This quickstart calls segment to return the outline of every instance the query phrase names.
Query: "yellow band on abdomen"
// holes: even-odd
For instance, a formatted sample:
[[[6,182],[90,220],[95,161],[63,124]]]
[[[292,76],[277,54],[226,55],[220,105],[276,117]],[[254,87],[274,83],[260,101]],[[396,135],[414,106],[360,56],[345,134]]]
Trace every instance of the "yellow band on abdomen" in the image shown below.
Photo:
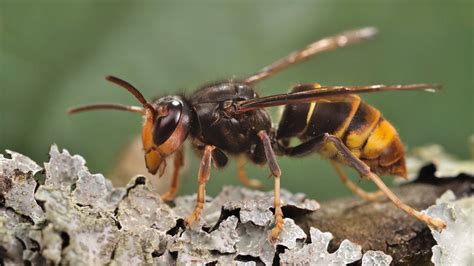
[[[310,107],[307,114],[306,122],[307,126],[312,116],[317,102],[315,101],[313,102],[311,102]],[[314,85],[314,89],[316,89],[316,90],[322,87],[321,86],[319,83],[315,83]]]
[[[381,120],[375,128],[372,133],[369,137],[361,154],[362,158],[370,159],[374,159],[380,156],[381,154],[388,146],[396,136],[397,134],[395,129],[389,122],[385,120]]]

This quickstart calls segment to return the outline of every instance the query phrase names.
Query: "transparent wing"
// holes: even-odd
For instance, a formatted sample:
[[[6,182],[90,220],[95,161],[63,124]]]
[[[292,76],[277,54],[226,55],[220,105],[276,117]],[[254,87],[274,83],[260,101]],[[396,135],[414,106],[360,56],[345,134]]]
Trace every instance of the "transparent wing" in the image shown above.
[[[314,42],[302,49],[294,52],[265,67],[256,73],[246,78],[244,81],[250,84],[258,82],[284,69],[289,66],[303,61],[318,54],[334,50],[343,47],[365,41],[371,38],[377,34],[377,29],[373,27],[368,27],[345,32],[337,35],[327,37]]]

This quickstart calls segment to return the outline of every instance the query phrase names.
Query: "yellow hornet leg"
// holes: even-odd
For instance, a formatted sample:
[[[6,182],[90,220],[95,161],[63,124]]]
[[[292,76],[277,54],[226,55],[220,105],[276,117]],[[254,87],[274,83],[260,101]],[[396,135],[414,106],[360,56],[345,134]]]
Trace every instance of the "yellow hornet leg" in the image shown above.
[[[271,144],[271,141],[268,135],[265,131],[260,131],[258,134],[264,145],[265,154],[267,161],[269,167],[271,172],[274,177],[274,197],[275,219],[275,223],[274,227],[271,232],[270,241],[275,242],[278,238],[283,229],[284,224],[283,215],[281,207],[280,192],[280,181],[281,171],[276,161],[276,157]]]
[[[430,216],[420,212],[405,204],[392,192],[376,174],[370,172],[365,175],[371,179],[396,206],[404,211],[410,215],[414,217],[428,225],[435,227],[438,231],[442,231],[446,227],[446,223],[439,219],[434,218]]]
[[[405,204],[393,193],[375,173],[371,172],[370,167],[351,153],[349,149],[336,137],[328,134],[325,134],[325,141],[329,141],[333,142],[335,146],[338,150],[353,168],[358,171],[361,175],[365,176],[372,180],[377,186],[394,204],[398,208],[404,211],[409,215],[414,217],[426,224],[432,226],[439,231],[441,231],[446,227],[446,223],[443,221],[420,212]]]
[[[361,198],[367,201],[376,201],[381,199],[384,195],[384,193],[380,190],[376,192],[367,192],[365,191],[350,180],[337,162],[331,160],[331,163],[335,169],[341,180],[343,184],[347,186],[353,193],[357,195]]]
[[[278,238],[283,229],[284,224],[283,215],[281,207],[280,192],[280,176],[275,176],[274,183],[274,197],[275,219],[275,227],[272,229],[270,239],[274,243]]]
[[[210,173],[212,158],[212,151],[214,150],[214,146],[206,145],[204,149],[204,152],[199,170],[197,180],[198,178],[198,190],[196,204],[195,208],[192,214],[191,214],[185,219],[186,225],[190,225],[194,222],[199,219],[203,210],[205,199],[205,186],[210,177]]]
[[[254,179],[250,179],[247,175],[245,169],[245,160],[243,157],[239,157],[237,161],[237,167],[239,179],[242,184],[247,187],[254,189],[261,189],[263,188],[263,184],[258,180]]]
[[[182,167],[184,164],[184,157],[183,150],[181,149],[176,152],[173,159],[174,161],[173,168],[174,166],[173,172],[171,185],[169,190],[162,195],[161,198],[164,201],[172,201],[175,197],[178,190],[179,184],[179,172]]]

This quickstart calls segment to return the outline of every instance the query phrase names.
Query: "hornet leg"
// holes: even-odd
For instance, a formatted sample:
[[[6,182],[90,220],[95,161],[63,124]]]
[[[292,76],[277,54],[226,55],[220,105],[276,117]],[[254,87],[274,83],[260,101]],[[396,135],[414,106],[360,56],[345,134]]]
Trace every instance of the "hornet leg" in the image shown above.
[[[215,147],[210,145],[205,145],[204,152],[199,170],[197,180],[198,178],[198,190],[196,204],[195,208],[192,214],[191,214],[185,219],[186,225],[191,225],[195,221],[199,219],[203,210],[204,206],[205,198],[205,186],[209,179],[210,175],[211,166],[212,158],[212,152]]]
[[[420,212],[405,204],[391,191],[377,175],[370,170],[370,167],[354,155],[343,143],[340,139],[332,135],[326,133],[294,147],[290,147],[284,148],[285,154],[291,156],[304,156],[320,149],[329,142],[333,143],[335,147],[351,167],[353,167],[357,172],[373,181],[376,185],[394,204],[398,208],[402,210],[426,224],[434,227],[440,231],[446,227],[445,222]]]
[[[371,171],[369,166],[352,154],[348,148],[344,145],[340,139],[334,136],[329,134],[324,134],[324,142],[332,142],[340,153],[347,161],[351,166],[363,176],[365,176],[372,180],[383,193],[394,203],[396,207],[404,211],[411,216],[416,218],[426,224],[435,227],[439,231],[443,230],[446,226],[445,222],[439,219],[437,219],[418,211],[407,205],[402,202],[384,183],[376,174]]]
[[[237,161],[237,169],[240,182],[245,186],[254,189],[259,189],[259,190],[263,188],[263,184],[258,180],[254,179],[250,179],[246,173],[245,168],[245,160],[243,157],[239,157]]]
[[[353,193],[357,195],[361,198],[367,201],[376,201],[381,199],[384,195],[384,193],[380,190],[376,192],[367,192],[361,188],[356,184],[350,180],[344,172],[339,163],[335,162],[336,161],[331,160],[331,163],[335,169],[341,180],[343,184],[347,186]]]
[[[173,167],[174,167],[172,176],[172,180],[171,184],[170,189],[161,196],[161,199],[166,202],[171,201],[174,199],[178,190],[179,184],[179,172],[181,168],[184,164],[184,158],[183,149],[179,149],[174,156],[173,161]]]
[[[276,161],[276,157],[274,152],[272,146],[270,138],[266,132],[262,130],[258,134],[264,145],[265,154],[267,161],[269,167],[271,172],[274,177],[274,197],[275,219],[275,225],[271,232],[270,241],[274,242],[277,240],[280,234],[283,229],[284,224],[283,215],[281,207],[280,192],[280,181],[281,171],[279,166]]]

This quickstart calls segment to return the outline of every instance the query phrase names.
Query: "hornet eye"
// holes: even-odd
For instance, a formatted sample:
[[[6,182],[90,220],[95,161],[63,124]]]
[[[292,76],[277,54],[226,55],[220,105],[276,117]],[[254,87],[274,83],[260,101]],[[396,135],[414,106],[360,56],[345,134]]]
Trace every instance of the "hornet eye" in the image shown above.
[[[166,141],[172,134],[175,130],[179,122],[181,116],[182,110],[182,105],[179,101],[173,100],[164,106],[168,114],[165,116],[159,117],[156,121],[154,125],[153,134],[153,141],[155,145],[160,145]]]

